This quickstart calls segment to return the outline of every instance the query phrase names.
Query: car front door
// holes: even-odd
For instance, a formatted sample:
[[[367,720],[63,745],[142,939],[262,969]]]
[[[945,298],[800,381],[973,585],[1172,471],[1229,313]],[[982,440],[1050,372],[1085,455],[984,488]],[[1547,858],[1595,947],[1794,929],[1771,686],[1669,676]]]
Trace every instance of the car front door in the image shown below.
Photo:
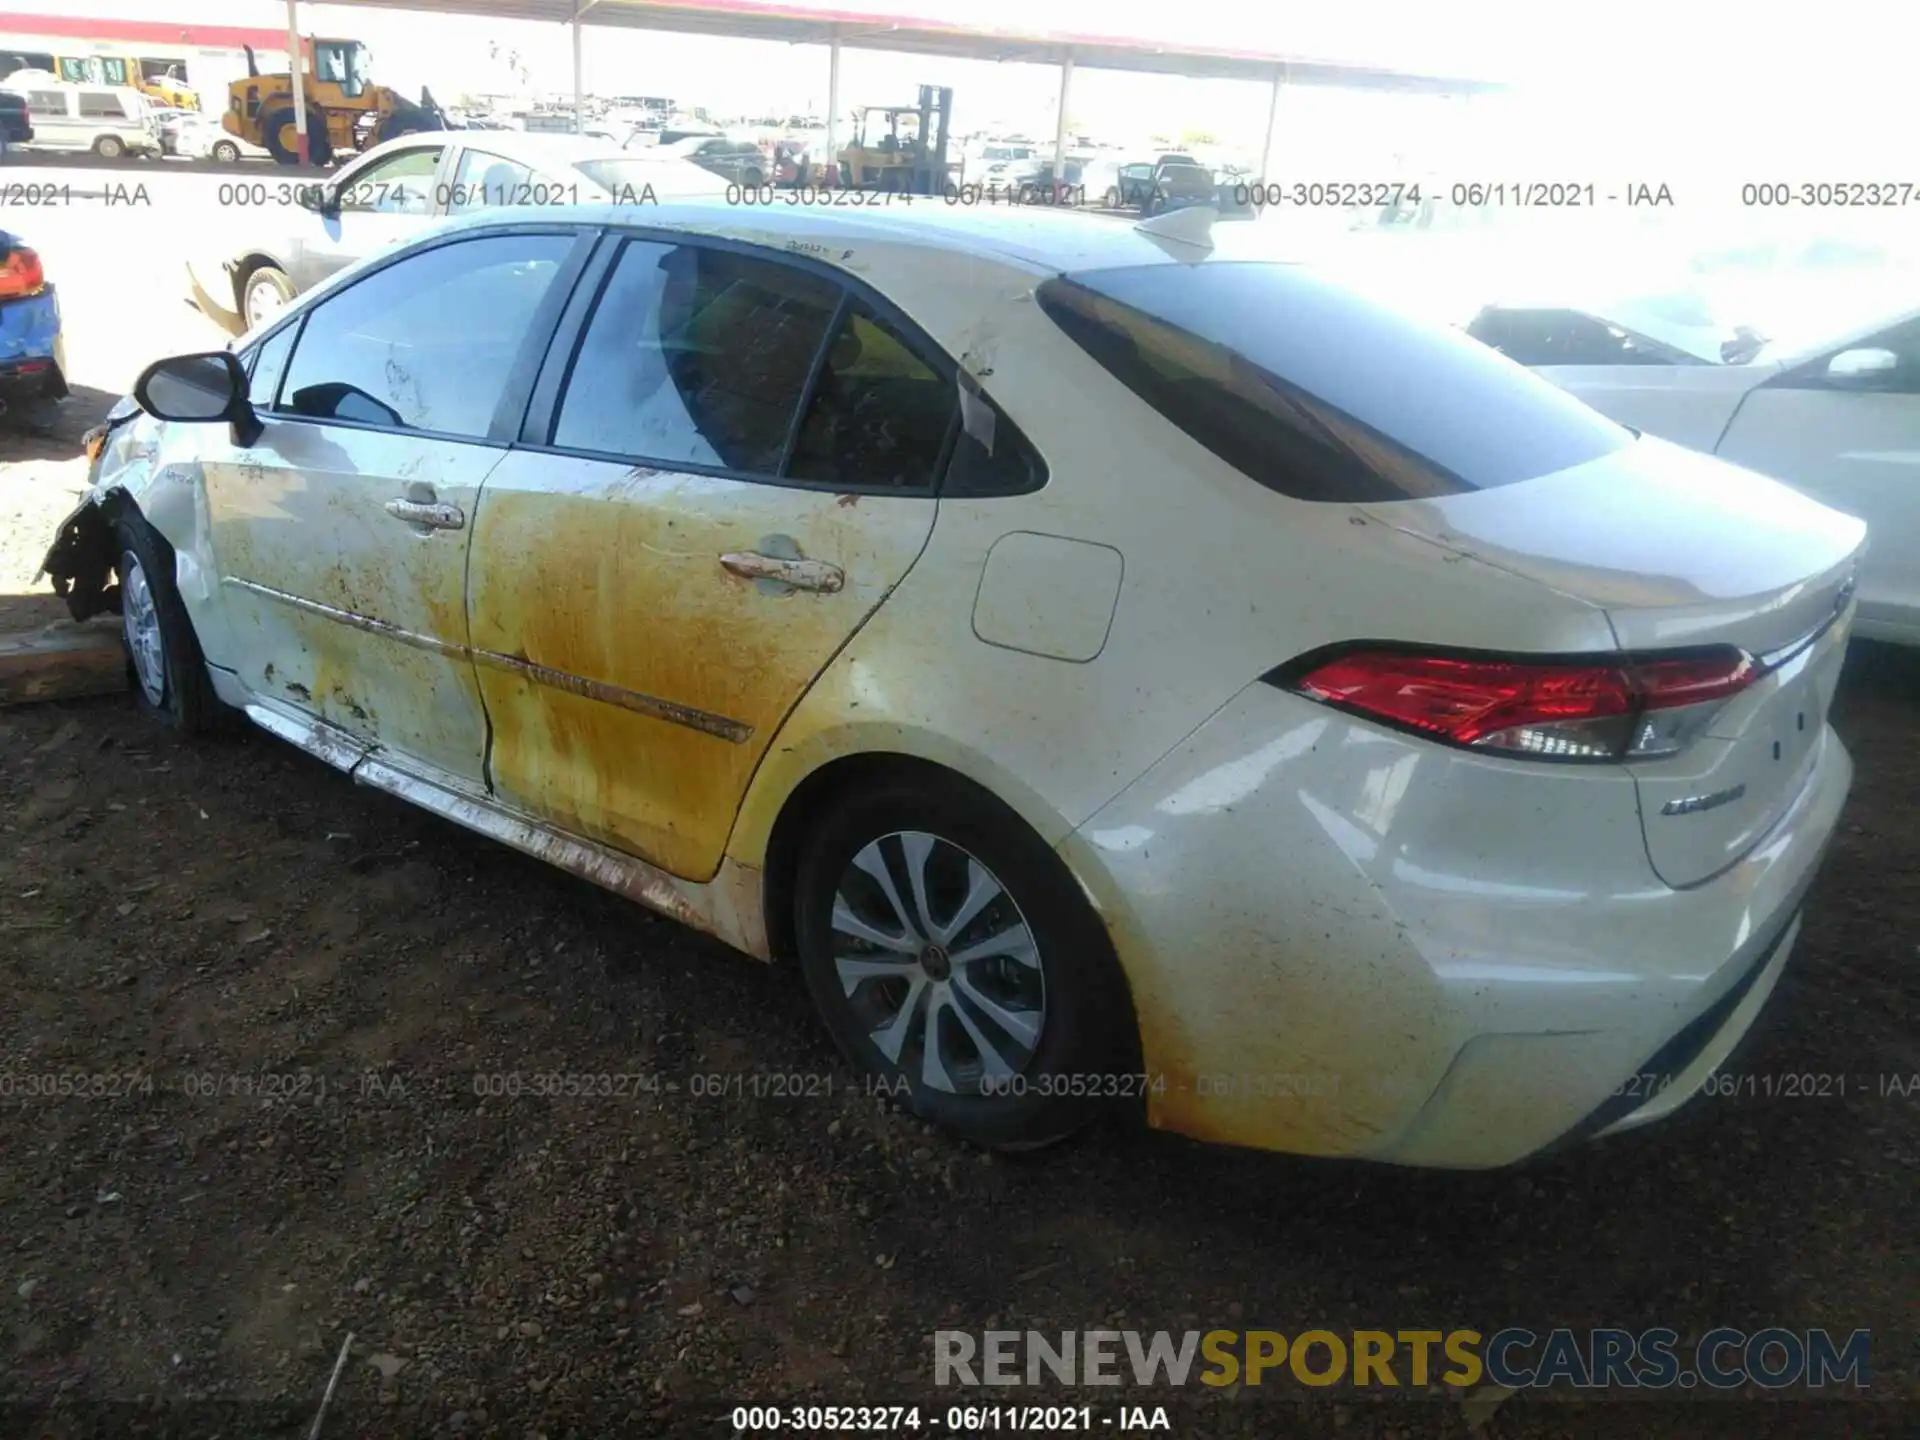
[[[1787,369],[1749,393],[1717,447],[1718,455],[1775,477],[1831,506],[1868,522],[1869,541],[1859,577],[1860,626],[1868,633],[1920,642],[1920,315]]]
[[[432,143],[389,151],[346,169],[327,188],[329,211],[308,220],[290,278],[303,292],[338,271],[389,244],[418,234],[442,211],[439,179],[444,146]]]
[[[1706,363],[1651,363],[1648,352],[1627,331],[1575,310],[1487,307],[1467,326],[1467,333],[1538,373],[1619,423],[1710,454],[1748,391],[1774,370]]]
[[[934,478],[956,425],[957,393],[951,373],[899,324],[825,272],[772,254],[633,235],[609,237],[579,289],[540,379],[521,442],[486,481],[468,572],[472,638],[491,727],[490,780],[500,798],[558,827],[641,856],[677,875],[703,881],[716,871],[749,779],[791,707],[915,562],[935,522]]]
[[[483,774],[486,724],[467,646],[465,568],[476,496],[519,421],[528,381],[555,321],[578,232],[551,227],[462,237],[413,251],[366,274],[268,335],[253,354],[253,391],[264,424],[255,444],[240,449],[223,438],[202,463],[210,544],[241,681],[270,704],[323,720],[365,745],[385,747],[443,776],[478,784]]]

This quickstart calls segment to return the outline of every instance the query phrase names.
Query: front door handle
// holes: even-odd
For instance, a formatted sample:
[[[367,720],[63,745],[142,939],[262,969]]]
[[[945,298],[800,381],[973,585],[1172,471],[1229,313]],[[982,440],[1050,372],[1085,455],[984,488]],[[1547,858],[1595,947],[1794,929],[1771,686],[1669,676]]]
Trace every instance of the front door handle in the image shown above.
[[[387,501],[384,508],[388,514],[409,524],[427,529],[463,529],[465,522],[464,512],[454,505],[442,502],[395,498]]]
[[[840,568],[824,561],[754,552],[728,552],[720,556],[720,564],[732,574],[751,580],[770,582],[795,589],[827,593],[839,592],[844,586],[846,576]]]

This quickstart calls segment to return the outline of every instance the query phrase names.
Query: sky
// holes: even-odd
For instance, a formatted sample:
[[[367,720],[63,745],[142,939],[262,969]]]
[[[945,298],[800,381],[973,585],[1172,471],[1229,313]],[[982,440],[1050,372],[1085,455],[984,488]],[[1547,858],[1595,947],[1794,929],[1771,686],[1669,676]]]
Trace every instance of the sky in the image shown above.
[[[1527,178],[1645,179],[1693,166],[1777,178],[1875,179],[1909,139],[1907,49],[1887,29],[1895,6],[1846,0],[1793,8],[1705,0],[1621,0],[1585,6],[1504,0],[1343,0],[1280,5],[1238,0],[842,0],[846,8],[1036,29],[1209,43],[1422,71],[1500,78],[1518,87],[1516,96],[1468,108],[1301,89],[1284,97],[1279,149],[1342,164],[1349,150],[1377,158],[1458,146],[1471,133],[1478,153],[1529,166]],[[411,92],[428,83],[444,102],[464,91],[505,91],[516,83],[496,52],[518,52],[537,90],[571,91],[571,48],[565,27],[301,1],[303,31],[358,36],[373,48],[377,78]],[[825,112],[826,49],[619,30],[590,30],[583,63],[588,91],[660,94],[729,111]],[[920,83],[953,85],[960,131],[1012,124],[1051,139],[1059,78],[1054,69],[847,50],[842,53],[842,105],[912,102]],[[1068,118],[1074,129],[1208,133],[1257,153],[1269,103],[1265,86],[1081,70],[1075,76]],[[285,27],[284,0],[8,0],[11,10]]]

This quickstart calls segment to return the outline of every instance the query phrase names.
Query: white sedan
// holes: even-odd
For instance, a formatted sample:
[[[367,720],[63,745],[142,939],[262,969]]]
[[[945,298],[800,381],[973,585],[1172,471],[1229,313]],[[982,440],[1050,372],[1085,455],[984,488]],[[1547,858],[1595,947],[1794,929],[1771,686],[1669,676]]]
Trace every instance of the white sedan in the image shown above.
[[[1863,526],[1760,476],[1622,428],[1466,337],[1235,248],[1264,227],[1207,227],[1196,210],[1129,227],[1053,211],[683,206],[479,211],[350,268],[222,352],[156,361],[101,442],[93,490],[61,529],[46,566],[77,615],[119,608],[143,705],[183,732],[238,714],[353,776],[802,972],[829,1031],[872,1087],[986,1145],[1040,1144],[1115,1106],[1210,1141],[1422,1165],[1483,1168],[1664,1116],[1705,1084],[1776,987],[1853,771],[1826,719],[1848,640]]]
[[[1886,310],[1853,324],[1834,324],[1798,338],[1768,341],[1762,328],[1726,325],[1696,293],[1571,304],[1531,300],[1485,307],[1467,330],[1624,424],[1760,471],[1867,522],[1871,540],[1860,573],[1858,634],[1900,643],[1920,644],[1920,307]]]

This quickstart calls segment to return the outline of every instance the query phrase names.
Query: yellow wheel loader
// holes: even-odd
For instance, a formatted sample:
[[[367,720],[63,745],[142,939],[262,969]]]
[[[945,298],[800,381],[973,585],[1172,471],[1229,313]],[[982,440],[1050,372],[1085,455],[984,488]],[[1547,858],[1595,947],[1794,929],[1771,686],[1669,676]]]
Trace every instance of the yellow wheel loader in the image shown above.
[[[418,103],[370,80],[371,62],[367,47],[354,40],[310,38],[302,45],[303,82],[310,162],[318,165],[404,134],[446,128],[445,116],[424,87]],[[298,162],[297,124],[291,74],[260,75],[253,51],[248,48],[248,77],[231,82],[223,128],[235,137],[267,149],[281,165]]]

